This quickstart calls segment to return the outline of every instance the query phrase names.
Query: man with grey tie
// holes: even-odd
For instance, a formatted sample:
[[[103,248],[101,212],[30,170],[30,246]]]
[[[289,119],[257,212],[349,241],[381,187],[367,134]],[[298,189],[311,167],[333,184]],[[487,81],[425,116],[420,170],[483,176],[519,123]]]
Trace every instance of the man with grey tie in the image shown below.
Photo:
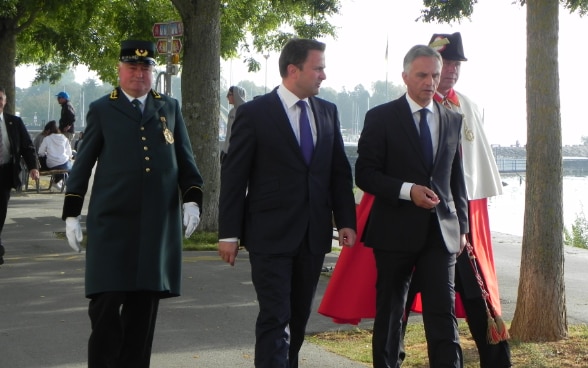
[[[399,367],[399,353],[403,313],[411,277],[421,285],[423,306],[423,317],[431,367],[462,367],[463,362],[454,310],[455,297],[454,280],[456,257],[466,244],[465,234],[468,233],[467,200],[460,150],[461,115],[448,110],[433,100],[440,78],[442,59],[440,54],[427,46],[416,45],[405,55],[402,76],[408,92],[398,99],[376,107],[367,112],[358,145],[358,158],[356,162],[356,184],[363,190],[376,196],[363,235],[365,246],[373,248],[377,271],[376,292],[376,313],[373,332],[373,367],[378,368]]]
[[[21,185],[21,157],[22,157],[29,171],[29,175],[31,179],[39,179],[39,172],[37,166],[36,151],[29,134],[21,118],[3,111],[7,101],[6,93],[4,88],[0,86],[0,265],[4,263],[5,248],[2,242],[1,235],[7,214],[7,210],[12,188],[18,189]]]
[[[253,284],[256,290],[260,309],[256,324],[255,368],[298,368],[298,354],[304,340],[305,331],[325,254],[331,251],[333,218],[339,231],[341,245],[351,246],[355,241],[355,208],[351,167],[345,154],[336,105],[315,97],[325,77],[324,44],[314,40],[292,39],[283,47],[279,60],[282,84],[271,92],[240,106],[233,127],[228,151],[222,165],[219,213],[219,254],[223,260],[234,266],[239,242],[248,250]]]

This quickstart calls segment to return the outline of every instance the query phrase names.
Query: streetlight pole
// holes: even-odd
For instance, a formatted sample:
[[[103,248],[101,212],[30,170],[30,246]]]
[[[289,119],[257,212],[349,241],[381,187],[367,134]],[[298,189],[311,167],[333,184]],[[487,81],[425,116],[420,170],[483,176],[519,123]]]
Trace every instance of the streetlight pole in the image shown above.
[[[267,93],[267,74],[268,70],[267,69],[267,64],[269,56],[270,56],[269,53],[264,55],[263,55],[265,59],[265,82],[264,93]]]

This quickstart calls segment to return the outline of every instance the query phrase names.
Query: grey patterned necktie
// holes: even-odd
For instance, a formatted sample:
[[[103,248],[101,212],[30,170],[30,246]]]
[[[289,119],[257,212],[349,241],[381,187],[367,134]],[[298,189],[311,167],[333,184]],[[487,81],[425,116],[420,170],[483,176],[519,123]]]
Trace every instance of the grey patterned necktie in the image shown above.
[[[142,103],[138,99],[134,99],[133,101],[132,99],[132,103],[142,117]]]

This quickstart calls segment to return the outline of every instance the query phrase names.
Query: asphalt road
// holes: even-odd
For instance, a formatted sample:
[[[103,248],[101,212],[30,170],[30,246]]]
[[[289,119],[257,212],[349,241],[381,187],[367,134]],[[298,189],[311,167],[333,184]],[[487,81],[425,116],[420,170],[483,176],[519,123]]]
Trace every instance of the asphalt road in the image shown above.
[[[5,264],[0,267],[0,367],[21,368],[76,368],[86,366],[87,341],[90,329],[87,313],[87,301],[84,297],[84,255],[71,252],[65,240],[55,238],[55,231],[64,231],[64,224],[60,219],[63,194],[43,192],[39,194],[29,192],[20,194],[14,193],[9,206],[9,214],[2,236],[6,249]],[[254,324],[257,312],[257,303],[250,279],[247,252],[241,252],[234,268],[221,262],[216,252],[185,252],[183,266],[183,297],[165,300],[161,302],[153,349],[152,367],[211,367],[253,367]],[[521,237],[495,233],[493,237],[504,319],[511,320],[514,313],[518,284],[521,247]],[[566,247],[565,273],[567,298],[567,313],[570,324],[588,323],[587,293],[585,286],[587,271],[588,251]],[[365,366],[325,351],[316,345],[305,343],[301,353],[301,367],[328,367],[357,368]],[[308,333],[351,328],[345,325],[337,325],[317,313],[312,314],[308,327]],[[315,304],[317,309],[328,281],[325,276],[320,281]],[[325,266],[335,266],[336,255],[328,255]],[[360,327],[371,327],[371,319],[361,322]]]

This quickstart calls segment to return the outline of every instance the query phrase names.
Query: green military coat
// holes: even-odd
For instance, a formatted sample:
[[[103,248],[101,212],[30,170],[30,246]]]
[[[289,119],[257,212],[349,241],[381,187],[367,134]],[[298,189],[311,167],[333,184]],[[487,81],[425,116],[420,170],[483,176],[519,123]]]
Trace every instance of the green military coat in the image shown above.
[[[83,145],[77,155],[67,182],[63,219],[80,214],[94,166],[96,165],[87,216],[86,283],[86,296],[109,291],[149,291],[160,292],[162,297],[176,296],[180,295],[182,238],[181,202],[196,202],[202,208],[202,178],[195,163],[191,146],[178,102],[174,99],[151,91],[146,99],[143,115],[138,112],[118,87],[110,94],[93,102],[89,107]],[[173,137],[173,144],[164,138],[164,133],[166,126]]]

